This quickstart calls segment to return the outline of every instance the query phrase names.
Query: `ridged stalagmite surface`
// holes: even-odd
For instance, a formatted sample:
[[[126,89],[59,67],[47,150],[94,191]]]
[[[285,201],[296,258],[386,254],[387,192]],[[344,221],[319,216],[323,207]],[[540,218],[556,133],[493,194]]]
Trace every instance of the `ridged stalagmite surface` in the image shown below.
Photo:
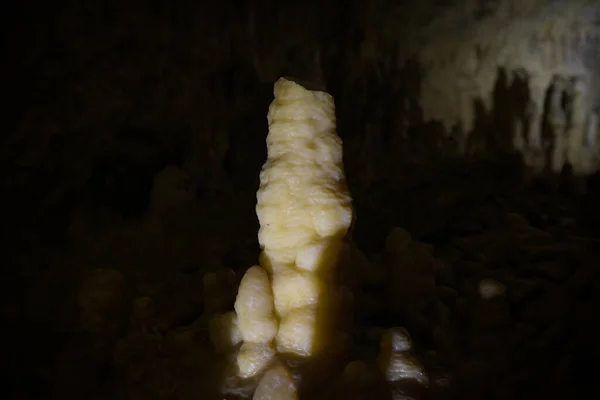
[[[259,241],[262,250],[260,265],[248,269],[241,281],[235,303],[236,320],[228,316],[229,325],[238,328],[243,341],[237,355],[238,376],[243,379],[260,379],[254,398],[271,398],[271,388],[286,398],[295,398],[297,384],[291,377],[304,381],[304,377],[296,375],[278,360],[293,360],[296,365],[315,360],[321,369],[332,364],[328,361],[344,353],[349,343],[347,329],[350,300],[347,289],[340,284],[341,277],[337,269],[345,237],[353,219],[352,201],[346,184],[342,159],[342,142],[336,132],[335,106],[332,96],[324,92],[309,90],[291,80],[281,78],[275,84],[273,101],[268,112],[269,131],[267,142],[268,158],[261,171],[256,210],[260,224]],[[223,333],[227,340],[213,340],[223,348],[231,347],[233,333]],[[224,316],[219,316],[221,323],[212,325],[226,326]]]
[[[335,327],[329,324],[333,318],[327,314],[334,312],[336,302],[330,297],[335,291],[335,269],[344,237],[352,221],[352,203],[346,184],[342,160],[342,142],[336,133],[335,108],[332,96],[324,92],[310,91],[290,80],[280,78],[275,85],[275,98],[269,109],[269,134],[267,138],[268,158],[261,172],[261,185],[257,195],[257,214],[260,222],[259,241],[263,251],[262,259],[271,273],[276,312],[281,320],[276,342],[279,352],[308,357],[323,349]]]

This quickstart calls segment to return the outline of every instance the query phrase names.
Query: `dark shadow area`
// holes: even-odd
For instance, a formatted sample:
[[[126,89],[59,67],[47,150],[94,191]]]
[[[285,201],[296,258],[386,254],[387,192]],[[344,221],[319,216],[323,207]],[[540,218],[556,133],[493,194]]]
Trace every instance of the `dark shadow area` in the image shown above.
[[[469,135],[468,150],[470,154],[477,155],[484,154],[492,159],[499,159],[520,152],[514,147],[517,123],[521,123],[526,127],[527,111],[530,97],[527,75],[521,71],[507,71],[504,67],[499,67],[492,95],[492,105],[489,111],[482,99],[475,99],[473,104],[475,118],[473,131]],[[528,133],[525,129],[521,134],[523,142],[528,143]]]
[[[106,208],[126,220],[139,219],[146,214],[149,204],[154,176],[169,165],[181,166],[186,156],[185,151],[187,143],[175,143],[175,149],[160,142],[156,133],[149,131],[137,131],[133,129],[127,129],[116,134],[118,151],[105,154],[100,154],[98,158],[92,161],[90,177],[87,182],[89,192],[89,196],[95,207]]]

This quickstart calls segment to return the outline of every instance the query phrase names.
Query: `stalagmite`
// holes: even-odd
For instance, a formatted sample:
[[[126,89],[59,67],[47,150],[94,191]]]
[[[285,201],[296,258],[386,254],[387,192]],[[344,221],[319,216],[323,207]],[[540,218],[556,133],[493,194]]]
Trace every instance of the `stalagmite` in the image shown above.
[[[235,304],[235,308],[238,318],[238,324],[243,341],[237,360],[241,378],[250,378],[261,372],[271,361],[275,354],[272,342],[276,335],[278,327],[274,312],[273,297],[268,277],[265,271],[257,266],[252,266],[246,273],[241,282]]]
[[[586,124],[589,111],[586,107],[588,103],[586,96],[585,83],[580,79],[575,79],[571,85],[569,93],[569,100],[568,104],[569,108],[569,122],[566,134],[566,159],[573,168],[573,172],[577,177],[592,171],[586,171],[585,161],[582,157],[582,149],[585,143],[586,128]]]
[[[405,329],[396,327],[388,329],[382,336],[380,344],[380,352],[377,359],[377,363],[380,370],[385,379],[392,387],[393,398],[407,398],[401,394],[407,390],[417,390],[427,387],[429,383],[429,378],[423,366],[416,357],[412,354],[413,348],[413,344],[409,334]],[[394,395],[397,391],[399,396]]]
[[[268,158],[261,172],[261,185],[257,195],[257,214],[260,222],[259,241],[270,269],[276,312],[281,321],[276,341],[278,352],[304,357],[318,357],[336,341],[334,320],[336,301],[329,295],[336,292],[336,266],[344,238],[352,222],[352,202],[346,185],[342,160],[342,143],[336,132],[334,99],[325,92],[310,91],[290,80],[280,79],[275,85],[275,98],[269,110]]]
[[[549,102],[546,121],[552,140],[551,146],[552,150],[550,165],[553,172],[560,173],[564,165],[565,159],[565,131],[567,123],[567,116],[565,112],[563,102],[567,85],[566,81],[561,75],[556,75],[553,80],[550,91],[549,98]]]
[[[253,400],[297,400],[297,388],[287,368],[280,364],[276,364],[263,375],[253,396]]]
[[[268,113],[269,133],[267,137],[268,158],[261,171],[256,210],[260,224],[259,241],[262,251],[259,258],[260,266],[250,267],[242,279],[235,304],[236,319],[233,315],[222,315],[212,326],[230,326],[240,333],[223,332],[224,339],[213,338],[219,349],[230,348],[243,339],[237,355],[238,376],[243,379],[254,379],[259,382],[253,398],[262,399],[273,398],[273,390],[283,399],[295,399],[298,376],[286,363],[302,368],[308,365],[319,365],[318,376],[327,377],[326,368],[347,350],[350,301],[351,297],[342,284],[338,268],[345,239],[353,218],[352,200],[347,189],[342,160],[342,142],[336,133],[335,105],[332,96],[324,92],[309,90],[291,80],[281,78],[275,83],[274,98]]]

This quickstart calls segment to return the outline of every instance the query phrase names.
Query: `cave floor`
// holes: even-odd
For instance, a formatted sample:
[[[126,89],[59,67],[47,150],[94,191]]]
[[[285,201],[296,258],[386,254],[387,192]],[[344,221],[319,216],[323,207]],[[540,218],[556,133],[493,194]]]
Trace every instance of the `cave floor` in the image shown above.
[[[489,399],[580,398],[591,386],[600,349],[596,337],[600,251],[597,197],[572,193],[563,186],[517,185],[493,169],[468,167],[397,185],[382,180],[355,197],[358,217],[354,240],[375,264],[385,250],[384,239],[394,226],[406,228],[416,242],[429,243],[433,268],[431,277],[435,283],[434,299],[415,309],[380,307],[356,317],[361,330],[404,326],[410,333],[433,381],[425,398]],[[44,271],[32,277],[4,282],[6,297],[15,296],[3,311],[8,340],[4,341],[7,399],[178,399],[219,398],[215,393],[215,371],[219,370],[206,333],[203,274],[230,268],[239,277],[258,255],[252,193],[240,193],[131,223],[116,222],[74,243]],[[482,281],[501,287],[496,297],[486,299],[482,293]],[[394,294],[394,288],[368,287],[364,292]],[[377,348],[377,344],[357,339],[357,346]],[[231,298],[223,297],[221,308],[231,307]],[[17,305],[20,291],[27,293],[26,299]]]

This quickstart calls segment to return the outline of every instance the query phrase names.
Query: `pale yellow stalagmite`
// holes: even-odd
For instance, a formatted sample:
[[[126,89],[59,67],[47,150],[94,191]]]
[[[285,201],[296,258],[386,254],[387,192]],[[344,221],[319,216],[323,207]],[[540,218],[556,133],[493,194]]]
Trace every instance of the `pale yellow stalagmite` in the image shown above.
[[[234,307],[238,317],[238,324],[243,340],[247,342],[262,343],[268,343],[273,340],[277,332],[278,327],[274,312],[273,298],[270,283],[267,273],[261,268],[257,266],[253,266],[247,271],[242,279]]]
[[[268,158],[261,171],[256,210],[260,222],[259,241],[261,246],[260,265],[251,267],[242,278],[235,303],[235,313],[222,315],[212,321],[213,332],[222,327],[232,327],[221,337],[213,333],[215,345],[221,351],[232,348],[241,341],[237,357],[237,376],[247,382],[257,379],[254,399],[297,399],[296,385],[306,377],[297,375],[301,368],[311,364],[303,362],[315,360],[320,368],[311,368],[321,377],[325,377],[329,361],[345,350],[344,346],[348,341],[344,331],[349,323],[348,312],[351,299],[346,288],[340,284],[337,268],[344,240],[353,219],[352,201],[346,185],[342,160],[342,142],[336,132],[335,108],[332,96],[324,92],[311,91],[290,80],[280,79],[275,83],[274,98],[268,112],[269,132],[267,139]],[[292,369],[287,362],[294,364]]]
[[[296,400],[298,399],[296,386],[287,368],[280,364],[275,364],[263,375],[259,382],[253,397],[253,400]]]
[[[336,300],[331,298],[336,291],[336,267],[344,238],[352,221],[352,201],[347,188],[344,174],[342,142],[336,132],[335,107],[333,97],[325,92],[311,91],[292,81],[282,78],[276,82],[274,92],[275,96],[268,113],[269,131],[267,139],[268,157],[261,172],[256,211],[260,222],[259,241],[263,251],[261,263],[270,272],[276,312],[280,320],[276,343],[278,352],[306,357],[316,356],[335,342],[336,328],[333,324]]]
[[[243,342],[237,357],[239,373],[242,378],[251,378],[263,371],[271,362],[276,353],[272,343],[278,329],[277,322],[274,311],[273,297],[271,287],[267,273],[261,268],[253,265],[245,274],[241,281],[234,307],[237,314],[239,328]]]

